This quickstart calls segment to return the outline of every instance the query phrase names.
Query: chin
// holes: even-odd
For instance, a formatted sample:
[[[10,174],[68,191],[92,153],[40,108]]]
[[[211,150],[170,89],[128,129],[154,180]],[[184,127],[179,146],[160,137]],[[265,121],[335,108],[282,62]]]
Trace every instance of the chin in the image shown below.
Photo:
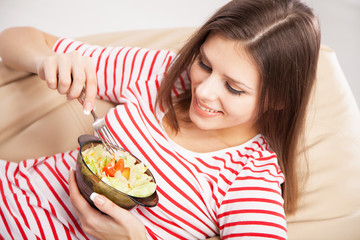
[[[198,129],[205,130],[209,130],[218,129],[219,124],[216,124],[212,123],[208,120],[202,119],[198,117],[195,115],[191,114],[191,111],[189,115],[189,116],[191,123],[193,123]]]

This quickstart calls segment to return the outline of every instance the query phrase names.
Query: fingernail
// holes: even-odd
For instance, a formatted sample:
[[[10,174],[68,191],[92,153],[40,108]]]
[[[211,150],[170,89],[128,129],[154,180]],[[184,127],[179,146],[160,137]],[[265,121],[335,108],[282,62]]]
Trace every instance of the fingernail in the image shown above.
[[[100,194],[98,194],[95,192],[94,192],[90,195],[90,199],[94,202],[95,197],[99,195]]]
[[[91,103],[90,102],[86,104],[84,109],[84,113],[85,115],[89,115],[91,111],[92,107]]]
[[[99,204],[97,205],[101,205],[105,202],[104,201],[100,195],[95,192],[93,192],[90,196],[90,198],[93,202]]]

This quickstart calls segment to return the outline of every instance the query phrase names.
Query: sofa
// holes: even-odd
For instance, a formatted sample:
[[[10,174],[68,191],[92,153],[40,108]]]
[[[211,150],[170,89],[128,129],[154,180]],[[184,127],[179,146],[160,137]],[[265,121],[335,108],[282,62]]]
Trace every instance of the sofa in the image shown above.
[[[351,240],[360,239],[360,112],[350,88],[342,71],[335,52],[330,48],[322,45],[319,59],[316,85],[309,104],[306,123],[304,148],[298,149],[300,154],[305,151],[307,158],[299,158],[299,175],[301,186],[299,209],[295,215],[287,216],[288,230],[289,239],[309,240],[313,239],[330,240]],[[35,75],[10,69],[0,61],[0,159],[18,162],[25,159],[51,155],[78,147],[77,139],[79,135],[92,133],[92,117],[83,114],[80,104],[76,101],[67,101],[65,97],[47,88],[46,84]],[[193,32],[194,28],[177,28],[173,29],[163,29],[141,30],[100,34],[82,37],[77,39],[90,43],[107,46],[115,46],[124,45],[145,47],[155,49],[167,49],[177,51]],[[103,116],[114,105],[109,102],[97,100],[96,105],[96,111],[99,116]]]

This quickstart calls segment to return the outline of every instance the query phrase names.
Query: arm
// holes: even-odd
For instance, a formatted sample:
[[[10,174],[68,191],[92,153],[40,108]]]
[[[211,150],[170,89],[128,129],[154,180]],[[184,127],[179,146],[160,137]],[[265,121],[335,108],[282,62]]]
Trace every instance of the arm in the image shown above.
[[[42,59],[56,54],[51,50],[58,37],[56,37],[45,33],[38,30],[34,28],[28,27],[16,27],[4,30],[0,35],[0,55],[2,58],[4,63],[8,66],[15,69],[23,70],[34,73],[37,73],[37,68],[36,63]]]
[[[92,61],[89,57],[84,57],[75,52],[68,54],[55,54],[52,48],[58,38],[54,36],[30,27],[16,27],[4,30],[0,35],[0,55],[5,65],[15,69],[27,71],[33,73],[38,74],[40,78],[46,81],[49,89],[55,89],[61,94],[67,95],[68,99],[76,99],[80,94],[85,84],[86,86],[86,95],[84,103],[84,107],[88,111],[93,108],[97,90],[97,83],[95,69]]]

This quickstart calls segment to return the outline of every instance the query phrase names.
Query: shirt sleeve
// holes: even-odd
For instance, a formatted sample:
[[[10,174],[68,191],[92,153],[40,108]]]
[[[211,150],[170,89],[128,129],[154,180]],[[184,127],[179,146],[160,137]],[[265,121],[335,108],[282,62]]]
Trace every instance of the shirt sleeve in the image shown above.
[[[275,159],[256,160],[253,159],[247,163],[236,177],[225,196],[221,204],[218,219],[221,239],[287,239],[287,231],[286,222],[283,204],[284,202],[281,193],[281,185],[284,179]]]
[[[104,47],[95,45],[91,45],[68,38],[61,38],[56,43],[53,50],[58,53],[68,53],[74,51],[78,51],[84,56],[88,56],[95,60],[96,69],[98,84],[98,98],[117,103],[124,103],[135,95],[142,98],[152,104],[154,104],[159,84],[176,54],[166,50],[152,50],[144,48],[132,47]]]

